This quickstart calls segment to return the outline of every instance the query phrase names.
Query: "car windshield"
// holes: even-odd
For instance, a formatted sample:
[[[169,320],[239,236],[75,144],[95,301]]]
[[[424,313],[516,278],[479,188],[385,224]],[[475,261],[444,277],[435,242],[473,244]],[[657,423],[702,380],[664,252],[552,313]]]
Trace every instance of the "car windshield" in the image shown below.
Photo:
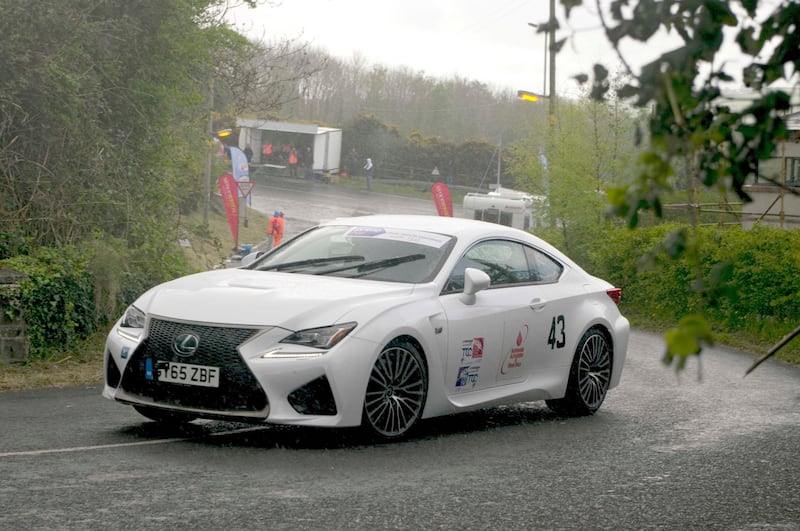
[[[409,283],[419,283],[432,281],[452,247],[453,237],[424,231],[378,227],[342,226],[321,226],[306,232],[280,246],[252,264],[247,268],[262,271],[278,271],[304,274],[323,275]]]

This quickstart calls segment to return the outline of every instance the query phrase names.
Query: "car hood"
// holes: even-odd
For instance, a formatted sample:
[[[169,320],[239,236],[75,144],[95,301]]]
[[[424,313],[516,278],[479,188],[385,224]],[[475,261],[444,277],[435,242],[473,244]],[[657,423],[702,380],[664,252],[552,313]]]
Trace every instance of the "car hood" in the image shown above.
[[[388,300],[398,300],[410,296],[415,287],[409,284],[309,275],[236,269],[225,269],[187,276],[162,284],[145,293],[135,304],[146,313],[178,320],[248,326],[279,326],[292,330],[332,324],[344,320],[357,320],[361,314],[372,314]]]

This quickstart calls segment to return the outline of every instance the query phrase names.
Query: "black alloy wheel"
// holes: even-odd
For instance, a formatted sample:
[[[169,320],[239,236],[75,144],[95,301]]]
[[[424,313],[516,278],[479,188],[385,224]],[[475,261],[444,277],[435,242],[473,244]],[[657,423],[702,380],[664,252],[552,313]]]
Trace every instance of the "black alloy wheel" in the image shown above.
[[[599,328],[592,328],[585,333],[579,343],[570,371],[569,380],[564,398],[545,401],[547,406],[556,413],[568,416],[584,416],[594,414],[600,407],[604,400],[608,390],[610,382],[612,365],[612,354],[610,345],[605,334]]]
[[[420,418],[426,401],[428,381],[426,364],[422,356],[411,342],[396,340],[385,347],[378,357],[371,372],[365,395],[363,415],[366,424],[373,433],[384,439],[393,439],[407,435]]]

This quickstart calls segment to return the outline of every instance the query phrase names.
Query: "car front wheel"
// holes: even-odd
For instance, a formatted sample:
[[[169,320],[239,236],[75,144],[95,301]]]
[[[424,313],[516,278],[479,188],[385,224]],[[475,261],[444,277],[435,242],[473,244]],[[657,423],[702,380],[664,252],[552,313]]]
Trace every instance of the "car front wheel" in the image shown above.
[[[612,363],[612,354],[610,345],[604,333],[595,327],[585,333],[579,343],[571,368],[565,397],[546,401],[547,406],[556,413],[569,416],[581,416],[590,415],[596,412],[604,400],[609,387]]]
[[[420,418],[425,404],[427,392],[427,371],[425,361],[415,346],[405,340],[395,340],[385,347],[376,360],[370,375],[364,400],[363,415],[367,427],[375,434],[386,440],[404,436],[411,430]]]

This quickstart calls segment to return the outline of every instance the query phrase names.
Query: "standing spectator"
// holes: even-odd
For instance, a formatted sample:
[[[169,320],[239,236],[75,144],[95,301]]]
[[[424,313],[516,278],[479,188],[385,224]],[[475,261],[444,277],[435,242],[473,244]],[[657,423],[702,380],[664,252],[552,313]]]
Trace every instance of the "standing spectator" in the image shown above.
[[[310,146],[306,146],[304,151],[303,162],[306,169],[306,177],[310,179],[313,178],[313,154],[312,150]]]
[[[454,183],[454,160],[451,158],[448,163],[446,182],[448,186],[452,186]]]
[[[290,173],[290,177],[297,177],[298,155],[296,149],[292,146],[290,149],[288,157],[288,162]]]
[[[275,211],[269,220],[268,226],[266,230],[269,242],[268,247],[270,249],[279,245],[283,236],[285,227],[284,225],[283,212]]]
[[[278,220],[278,230],[275,236],[275,246],[281,245],[280,244],[285,232],[284,212],[280,210]]]
[[[365,172],[366,180],[367,190],[371,190],[372,186],[372,181],[374,173],[374,166],[371,158],[367,158],[365,164],[363,168]]]
[[[251,149],[250,145],[246,145],[243,151],[243,152],[246,157],[247,162],[250,163],[252,159],[253,154],[253,150]]]
[[[274,154],[273,148],[273,144],[269,141],[263,145],[262,150],[262,154],[264,159],[263,162],[268,164],[272,163],[272,159]]]
[[[356,176],[360,168],[360,158],[354,146],[350,151],[348,161],[349,162],[347,170],[351,176]]]

